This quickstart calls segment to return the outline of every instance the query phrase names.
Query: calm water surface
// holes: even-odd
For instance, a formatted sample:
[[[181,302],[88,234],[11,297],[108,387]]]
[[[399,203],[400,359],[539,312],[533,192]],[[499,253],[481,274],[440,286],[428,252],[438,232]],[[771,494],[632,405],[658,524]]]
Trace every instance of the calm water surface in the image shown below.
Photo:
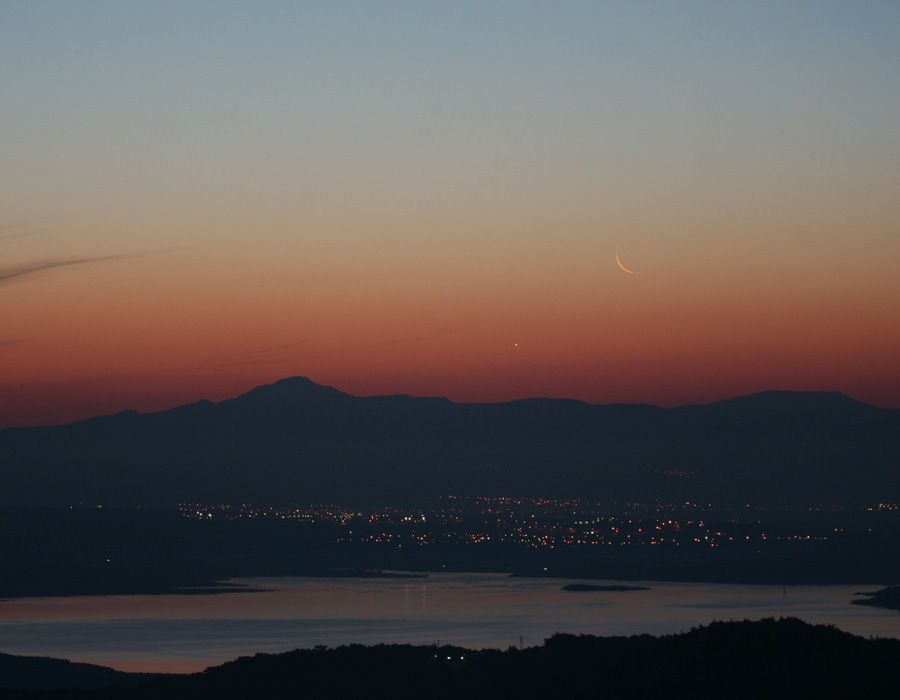
[[[651,591],[569,593],[560,589],[571,580],[511,578],[504,574],[437,573],[423,579],[254,578],[234,581],[272,590],[267,592],[185,596],[159,595],[75,597],[0,601],[0,652],[51,656],[104,664],[123,670],[188,672],[254,652],[276,652],[322,644],[398,642],[455,644],[475,648],[506,648],[522,639],[531,646],[558,631],[607,635],[679,632],[710,621],[792,615],[814,623],[829,623],[857,634],[900,638],[900,613],[849,604],[857,590],[876,590],[877,586],[788,587],[731,585],[641,582]]]

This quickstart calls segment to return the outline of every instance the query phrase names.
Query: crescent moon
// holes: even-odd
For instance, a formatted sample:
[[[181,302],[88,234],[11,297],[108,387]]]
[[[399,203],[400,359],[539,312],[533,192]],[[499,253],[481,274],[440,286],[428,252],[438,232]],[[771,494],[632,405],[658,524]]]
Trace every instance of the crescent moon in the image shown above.
[[[624,272],[630,274],[638,274],[637,272],[629,269],[622,263],[617,252],[615,257],[618,267]]]

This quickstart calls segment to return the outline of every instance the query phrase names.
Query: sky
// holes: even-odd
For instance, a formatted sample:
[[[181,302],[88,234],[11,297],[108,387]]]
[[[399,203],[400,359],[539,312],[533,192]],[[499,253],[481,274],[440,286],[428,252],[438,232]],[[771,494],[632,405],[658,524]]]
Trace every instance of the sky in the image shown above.
[[[0,426],[58,423],[126,409],[155,410],[203,398],[220,400],[285,376],[302,375],[356,394],[444,395],[459,401],[494,401],[541,395],[605,402],[695,403],[766,389],[835,390],[878,405],[900,407],[900,3],[893,2],[322,2],[57,2],[9,0],[0,4]]]

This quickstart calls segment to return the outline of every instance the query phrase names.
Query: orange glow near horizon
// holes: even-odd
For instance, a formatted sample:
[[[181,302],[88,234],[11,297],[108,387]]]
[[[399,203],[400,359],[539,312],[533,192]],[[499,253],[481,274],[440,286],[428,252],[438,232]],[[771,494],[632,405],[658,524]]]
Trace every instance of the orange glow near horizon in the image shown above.
[[[325,275],[315,278],[315,265],[299,264],[296,277],[289,269],[245,265],[232,275],[219,277],[215,266],[201,279],[165,277],[177,266],[178,252],[52,273],[3,287],[0,310],[12,339],[2,347],[0,423],[6,426],[62,422],[126,409],[157,410],[203,398],[220,400],[286,376],[301,375],[358,395],[397,393],[446,396],[457,401],[497,401],[534,396],[568,397],[593,402],[642,402],[666,405],[706,401],[767,389],[837,390],[881,406],[900,406],[900,382],[894,368],[900,352],[900,330],[894,322],[898,283],[887,278],[888,264],[873,262],[859,282],[839,281],[848,260],[835,260],[833,270],[795,271],[750,266],[711,272],[691,254],[661,259],[648,250],[643,274],[630,277],[616,268],[613,250],[586,262],[578,256],[504,265],[503,259],[480,269],[392,269],[387,273],[373,265],[345,273],[346,287]]]
[[[769,389],[836,390],[880,406],[900,407],[900,89],[896,74],[900,4],[876,3],[844,8],[834,4],[647,7],[640,3],[400,4],[387,11],[365,5],[279,3],[269,12],[202,2],[196,6],[23,4],[3,12],[1,73],[9,95],[0,133],[0,427],[61,422],[127,409],[156,410],[203,398],[220,400],[285,376],[301,375],[355,394],[443,395],[458,401],[495,401],[542,395],[605,402],[688,403]]]

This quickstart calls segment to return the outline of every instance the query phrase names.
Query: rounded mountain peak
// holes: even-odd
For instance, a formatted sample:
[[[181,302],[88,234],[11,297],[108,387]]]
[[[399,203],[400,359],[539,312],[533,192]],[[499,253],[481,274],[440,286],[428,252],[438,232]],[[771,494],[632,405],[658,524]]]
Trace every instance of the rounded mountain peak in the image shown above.
[[[306,377],[295,376],[282,379],[270,384],[257,387],[238,397],[235,401],[292,401],[344,397],[348,395],[330,386],[320,385]]]

